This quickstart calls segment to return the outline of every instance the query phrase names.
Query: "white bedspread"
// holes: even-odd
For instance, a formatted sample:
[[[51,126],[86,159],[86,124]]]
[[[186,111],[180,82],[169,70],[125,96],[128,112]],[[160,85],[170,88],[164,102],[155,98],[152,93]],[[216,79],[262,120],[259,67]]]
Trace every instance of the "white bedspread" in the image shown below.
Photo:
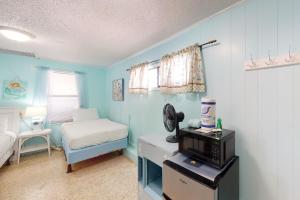
[[[12,148],[16,139],[16,135],[14,133],[6,131],[5,133],[0,133],[0,155],[1,155],[7,152],[8,150]]]
[[[101,144],[107,142],[113,141],[125,138],[128,136],[128,127],[122,124],[117,123],[106,119],[98,119],[98,120],[64,123],[62,126],[62,132],[66,141],[67,141],[71,149],[80,149],[89,146]]]
[[[16,134],[12,132],[7,131],[3,133],[0,133],[0,168],[2,165],[8,158],[12,153],[13,152],[13,148],[16,138]]]

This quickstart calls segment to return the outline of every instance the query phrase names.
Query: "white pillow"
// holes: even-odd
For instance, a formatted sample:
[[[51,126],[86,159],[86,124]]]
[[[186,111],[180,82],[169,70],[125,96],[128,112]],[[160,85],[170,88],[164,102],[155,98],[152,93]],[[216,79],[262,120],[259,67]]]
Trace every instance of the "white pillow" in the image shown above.
[[[0,133],[3,133],[7,131],[8,127],[8,117],[6,116],[0,116]]]
[[[99,119],[99,117],[96,109],[78,109],[73,111],[73,121],[76,122],[84,121],[93,120]]]

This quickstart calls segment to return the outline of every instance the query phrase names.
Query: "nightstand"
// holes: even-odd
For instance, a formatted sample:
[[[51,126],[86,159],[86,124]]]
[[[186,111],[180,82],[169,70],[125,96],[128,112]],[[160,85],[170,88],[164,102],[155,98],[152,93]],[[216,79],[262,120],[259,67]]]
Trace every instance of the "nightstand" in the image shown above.
[[[41,130],[35,130],[23,132],[19,134],[18,139],[19,144],[18,159],[18,165],[19,163],[21,154],[26,153],[33,152],[41,150],[48,149],[48,153],[50,157],[51,153],[50,144],[50,137],[51,129],[45,129]],[[36,145],[32,145],[24,147],[23,146],[24,142],[33,138],[35,138],[36,137],[40,137],[44,139],[45,139],[45,143]]]

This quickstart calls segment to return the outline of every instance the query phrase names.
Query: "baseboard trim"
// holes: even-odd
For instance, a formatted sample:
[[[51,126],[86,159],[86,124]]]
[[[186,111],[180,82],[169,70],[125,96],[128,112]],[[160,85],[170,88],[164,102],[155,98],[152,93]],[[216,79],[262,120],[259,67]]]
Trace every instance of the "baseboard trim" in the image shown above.
[[[124,156],[128,158],[128,159],[132,161],[136,164],[137,164],[137,151],[135,147],[130,146],[126,149],[124,149],[123,154]]]

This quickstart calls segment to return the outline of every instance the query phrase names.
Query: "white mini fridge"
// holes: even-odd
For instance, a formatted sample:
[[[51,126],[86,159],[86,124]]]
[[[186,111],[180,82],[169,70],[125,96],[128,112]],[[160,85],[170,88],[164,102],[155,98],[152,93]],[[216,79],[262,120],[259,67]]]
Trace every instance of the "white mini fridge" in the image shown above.
[[[164,161],[163,168],[163,195],[166,200],[182,200],[186,199],[191,200],[239,200],[239,159],[236,155],[226,166],[221,169],[217,169],[204,164],[188,157],[180,153],[179,153],[172,157],[171,157]]]

